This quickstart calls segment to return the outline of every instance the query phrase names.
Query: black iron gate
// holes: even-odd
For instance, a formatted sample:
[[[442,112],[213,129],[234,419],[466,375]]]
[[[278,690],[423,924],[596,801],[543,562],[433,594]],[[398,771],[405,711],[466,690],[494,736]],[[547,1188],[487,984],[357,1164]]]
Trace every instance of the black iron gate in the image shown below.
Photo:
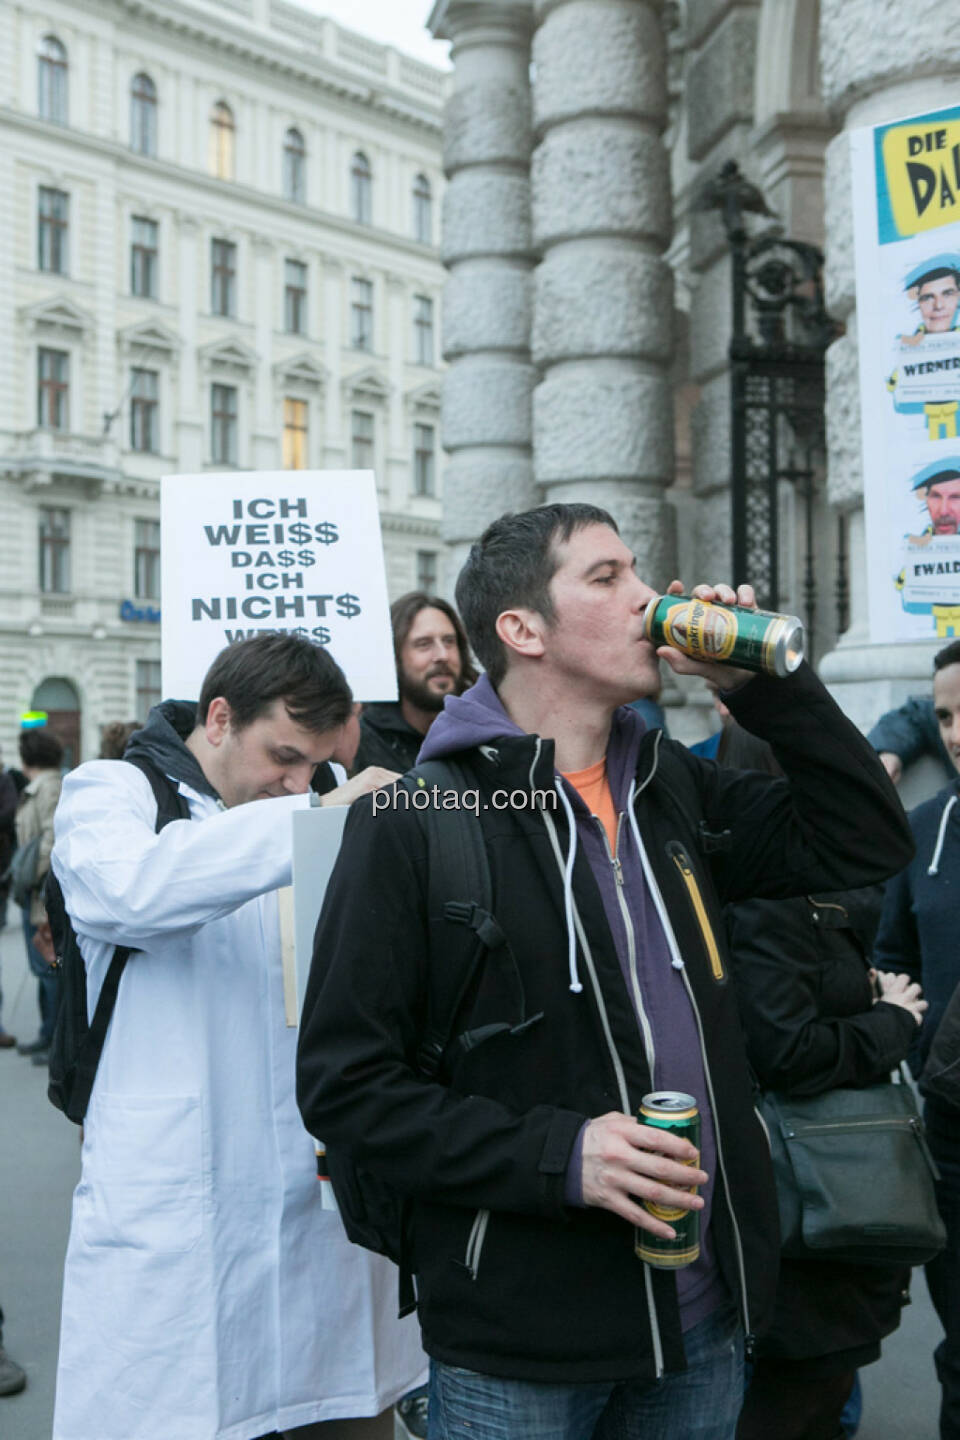
[[[816,554],[816,501],[824,467],[824,353],[839,331],[824,309],[822,283],[823,254],[816,246],[769,233],[752,237],[745,228],[745,211],[771,216],[759,190],[743,177],[734,161],[729,161],[703,194],[705,205],[720,210],[730,247],[732,264],[732,335],[729,348],[731,389],[732,562],[735,582],[752,581],[762,607],[777,609],[781,603],[780,550],[780,501],[782,482],[790,482],[799,506],[803,535],[801,597],[807,634],[812,641],[818,601]],[[846,628],[845,550],[837,555],[838,632]]]

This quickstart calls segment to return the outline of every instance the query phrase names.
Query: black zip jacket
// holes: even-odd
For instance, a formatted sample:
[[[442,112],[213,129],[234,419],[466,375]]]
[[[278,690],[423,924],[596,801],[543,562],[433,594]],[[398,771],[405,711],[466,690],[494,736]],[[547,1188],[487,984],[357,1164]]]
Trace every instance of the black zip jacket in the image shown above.
[[[404,772],[413,767],[424,739],[424,735],[409,725],[404,717],[399,702],[383,702],[364,706],[360,718],[361,737],[353,766],[354,774],[372,764],[396,771]]]
[[[761,1086],[795,1095],[818,1095],[839,1086],[865,1086],[881,1081],[906,1057],[918,1027],[911,1013],[902,1007],[885,1002],[874,1003],[867,970],[882,897],[877,888],[777,901],[756,900],[730,907],[726,917],[735,986],[744,1027],[748,1057]],[[758,1344],[757,1355],[769,1359],[807,1360],[830,1356],[832,1373],[870,1363],[880,1355],[879,1339],[896,1329],[909,1287],[909,1269],[897,1266],[843,1264],[832,1261],[784,1259],[781,1264],[773,1322]]]
[[[477,780],[497,918],[508,943],[489,956],[464,999],[458,1032],[509,1021],[513,1029],[468,1050],[451,1043],[438,1081],[428,1082],[414,1070],[431,966],[443,964],[445,921],[427,922],[424,835],[415,812],[373,810],[369,796],[353,805],[319,923],[300,1031],[297,1099],[312,1134],[352,1148],[358,1160],[413,1200],[413,1260],[425,1349],[442,1362],[505,1377],[549,1381],[647,1380],[684,1364],[675,1277],[636,1260],[632,1227],[608,1211],[564,1205],[564,1173],[584,1121],[618,1108],[633,1113],[651,1084],[642,1042],[593,873],[579,853],[572,884],[588,947],[580,950],[581,995],[568,990],[562,879],[543,817],[535,808],[483,809],[495,790],[553,790],[553,742],[523,735],[459,755]],[[779,1238],[769,1153],[758,1119],[724,950],[722,904],[756,895],[783,896],[875,882],[908,863],[913,849],[902,807],[873,751],[805,665],[786,681],[757,677],[728,700],[738,721],[771,743],[788,780],[722,770],[651,731],[639,747],[635,812],[653,876],[674,932],[701,1033],[719,1150],[711,1231],[718,1264],[750,1330],[766,1322],[775,1285]],[[552,816],[565,852],[569,840],[562,810]]]
[[[748,1055],[760,1085],[796,1096],[821,1094],[836,1087],[859,1087],[882,1081],[906,1058],[918,1028],[912,1014],[902,1007],[881,1001],[875,1005],[868,975],[869,957],[883,894],[874,888],[869,891],[828,893],[785,901],[754,900],[731,908],[727,913],[727,931]],[[856,932],[856,912],[871,908],[874,916],[864,935]]]

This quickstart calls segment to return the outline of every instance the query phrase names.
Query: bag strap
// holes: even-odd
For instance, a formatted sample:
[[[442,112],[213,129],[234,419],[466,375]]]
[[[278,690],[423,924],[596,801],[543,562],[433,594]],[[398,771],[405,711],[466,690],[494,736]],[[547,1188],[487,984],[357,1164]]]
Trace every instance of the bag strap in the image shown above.
[[[159,833],[167,824],[176,819],[190,819],[189,804],[179,791],[179,786],[151,761],[144,756],[138,754],[124,758],[123,762],[132,765],[144,775],[149,783],[157,804],[157,818],[154,832]]]
[[[71,1118],[80,1123],[86,1113],[107,1031],[115,1006],[121,976],[132,951],[130,947],[118,945],[115,949],[87,1032],[75,1056],[73,1083],[70,1100]]]
[[[71,1118],[81,1122],[86,1113],[110,1021],[115,1007],[120,980],[124,969],[134,947],[116,945],[88,1030],[76,1054],[74,1065],[74,1079],[71,1094]],[[126,762],[133,765],[146,776],[157,803],[155,833],[159,833],[172,820],[189,818],[189,806],[173,782],[151,762],[138,756]],[[69,917],[64,909],[65,922],[69,924]]]
[[[438,1073],[460,1005],[483,952],[503,942],[503,934],[490,911],[493,886],[478,816],[460,803],[446,807],[433,799],[427,806],[415,806],[425,835],[428,859],[428,923],[431,941],[437,929],[444,934],[443,963],[432,966],[427,989],[426,1021],[417,1052],[416,1068],[424,1077],[433,1079]],[[411,796],[435,787],[447,796],[475,789],[470,774],[459,762],[447,759],[425,761],[406,773],[400,782]],[[411,1249],[409,1232],[410,1201],[404,1200],[401,1213],[398,1264],[399,1315],[403,1317],[416,1308],[416,1294],[410,1256]]]
[[[460,803],[465,791],[476,789],[467,770],[455,760],[425,761],[406,774],[401,782],[411,794],[437,788],[447,799],[455,793],[459,797],[456,805],[433,803],[417,809],[426,835],[428,859],[428,923],[432,933],[439,929],[450,937],[444,946],[443,963],[432,966],[428,986],[426,1022],[417,1054],[416,1067],[427,1079],[437,1075],[459,1007],[482,953],[503,943],[505,937],[490,911],[492,890],[488,861],[478,816]]]

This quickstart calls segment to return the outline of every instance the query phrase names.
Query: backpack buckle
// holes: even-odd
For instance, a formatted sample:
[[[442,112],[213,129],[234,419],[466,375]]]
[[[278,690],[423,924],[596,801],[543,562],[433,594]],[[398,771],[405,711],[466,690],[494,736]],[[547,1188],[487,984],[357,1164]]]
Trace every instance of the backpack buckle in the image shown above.
[[[497,921],[489,912],[473,902],[449,901],[444,904],[444,917],[452,923],[462,924],[473,931],[484,948],[492,950],[505,943],[505,936]]]
[[[443,1048],[434,1037],[428,1037],[422,1043],[418,1051],[417,1062],[417,1067],[420,1073],[428,1079],[435,1079],[439,1071],[443,1056]]]

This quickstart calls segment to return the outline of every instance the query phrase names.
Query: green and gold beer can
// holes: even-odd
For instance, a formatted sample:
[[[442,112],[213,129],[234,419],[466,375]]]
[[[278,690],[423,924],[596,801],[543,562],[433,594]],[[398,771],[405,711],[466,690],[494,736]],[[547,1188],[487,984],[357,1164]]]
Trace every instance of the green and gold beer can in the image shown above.
[[[765,672],[782,678],[796,670],[803,657],[803,624],[796,616],[720,604],[682,595],[663,595],[651,600],[646,607],[644,622],[646,638],[656,645],[665,644],[698,660],[723,663],[749,670]]]
[[[690,1264],[699,1257],[699,1212],[642,1201],[644,1208],[654,1217],[669,1224],[675,1230],[675,1239],[667,1239],[640,1229],[635,1230],[635,1255],[654,1268],[679,1269]],[[658,1091],[643,1097],[638,1113],[640,1123],[666,1130],[690,1142],[696,1149],[696,1157],[688,1162],[691,1166],[699,1163],[700,1145],[700,1116],[695,1098],[682,1092]],[[696,1186],[690,1188],[691,1195],[696,1193]]]

